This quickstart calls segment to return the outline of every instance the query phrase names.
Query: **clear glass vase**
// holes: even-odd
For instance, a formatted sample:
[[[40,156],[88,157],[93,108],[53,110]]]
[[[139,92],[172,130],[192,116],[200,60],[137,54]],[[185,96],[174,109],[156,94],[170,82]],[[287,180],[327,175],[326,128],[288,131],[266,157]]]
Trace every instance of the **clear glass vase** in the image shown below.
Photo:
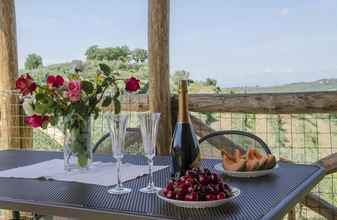
[[[91,117],[87,117],[82,123],[75,124],[77,125],[67,129],[64,125],[64,132],[65,136],[64,143],[64,166],[65,170],[69,171],[76,170],[88,170],[92,163],[93,153],[93,149],[91,139]]]

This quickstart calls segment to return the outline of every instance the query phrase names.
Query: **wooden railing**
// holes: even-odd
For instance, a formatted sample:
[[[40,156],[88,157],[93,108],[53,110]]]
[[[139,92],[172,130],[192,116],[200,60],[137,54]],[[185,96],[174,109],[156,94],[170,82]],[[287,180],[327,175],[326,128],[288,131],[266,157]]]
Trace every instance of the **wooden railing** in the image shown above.
[[[189,94],[189,110],[193,112],[225,112],[246,113],[269,114],[316,113],[320,113],[337,112],[337,91],[329,91],[327,92],[314,92],[292,93],[275,93],[253,94]],[[131,95],[122,97],[122,107],[124,111],[145,111],[149,110],[149,99],[147,95]],[[176,96],[172,96],[172,108],[177,108],[177,100]]]
[[[329,92],[316,92],[294,93],[286,93],[246,94],[193,94],[189,95],[189,107],[190,111],[203,113],[210,112],[221,112],[271,114],[296,114],[319,113],[330,113],[337,112],[337,91]],[[310,192],[302,201],[301,203],[313,211],[330,220],[337,220],[337,208],[325,200]],[[148,111],[148,100],[146,95],[141,96],[128,96],[123,99],[123,110],[130,111]],[[337,152],[316,162],[322,165],[326,170],[326,175],[337,172]],[[195,116],[190,117],[196,129],[196,133],[201,137],[207,134],[216,131]],[[231,151],[230,144],[226,144],[227,140],[224,138],[218,141],[214,140],[211,144],[220,150]],[[173,115],[177,110],[177,98],[173,95],[171,104]],[[288,216],[289,219],[296,219],[293,209]],[[174,114],[171,118],[175,118]]]

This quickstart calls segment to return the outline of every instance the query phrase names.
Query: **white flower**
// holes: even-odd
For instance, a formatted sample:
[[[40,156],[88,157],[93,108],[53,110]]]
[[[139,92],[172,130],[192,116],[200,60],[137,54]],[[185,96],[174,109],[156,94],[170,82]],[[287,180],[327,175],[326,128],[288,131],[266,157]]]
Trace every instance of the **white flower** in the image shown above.
[[[27,115],[31,115],[35,114],[34,110],[33,109],[33,98],[25,98],[23,103],[22,105],[24,110]]]

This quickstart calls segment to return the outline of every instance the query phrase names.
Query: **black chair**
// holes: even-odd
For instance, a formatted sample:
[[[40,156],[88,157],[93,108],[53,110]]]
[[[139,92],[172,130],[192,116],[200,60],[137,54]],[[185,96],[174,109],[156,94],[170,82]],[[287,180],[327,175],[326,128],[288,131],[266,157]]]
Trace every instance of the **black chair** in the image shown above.
[[[101,145],[110,135],[109,131],[108,133],[104,134],[93,146],[93,152],[94,154],[97,150],[100,144]]]
[[[243,131],[235,130],[226,130],[222,131],[217,131],[209,134],[199,139],[199,143],[202,144],[206,141],[207,142],[220,142],[221,144],[221,139],[225,138],[225,143],[229,142],[231,144],[231,148],[234,148],[239,147],[244,149],[242,150],[247,150],[249,146],[250,147],[254,147],[262,149],[265,153],[271,154],[271,151],[267,145],[262,139],[255,135],[251,133]],[[101,144],[108,138],[110,134],[108,133],[107,133],[101,137],[93,146],[93,152],[95,153],[100,145]],[[136,128],[127,128],[127,132],[136,132]],[[219,140],[214,140],[217,139]]]
[[[271,154],[271,151],[267,144],[259,137],[251,133],[243,131],[233,130],[225,130],[221,131],[217,131],[209,134],[203,137],[199,140],[202,157],[221,158],[221,151],[225,151],[228,152],[228,150],[240,149],[243,154],[251,147],[255,148],[261,152],[267,154]]]
[[[107,133],[102,136],[93,146],[93,153],[95,153],[99,147],[105,140],[109,138],[110,134],[108,131]],[[128,139],[129,135],[132,133],[136,133],[138,132],[139,134],[139,129],[137,128],[127,128],[126,131],[127,132],[126,135],[126,139]],[[137,138],[137,137],[138,136],[134,137]]]

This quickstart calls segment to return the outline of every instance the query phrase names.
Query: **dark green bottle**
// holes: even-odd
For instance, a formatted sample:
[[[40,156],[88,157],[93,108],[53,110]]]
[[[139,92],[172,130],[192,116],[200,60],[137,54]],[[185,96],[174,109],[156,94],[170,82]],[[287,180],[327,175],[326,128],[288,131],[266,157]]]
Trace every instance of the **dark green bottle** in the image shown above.
[[[178,112],[178,116],[174,131],[171,148],[172,164],[172,177],[179,177],[185,174],[186,170],[190,169],[194,167],[198,166],[200,159],[200,155],[199,144],[192,125],[190,119],[188,109],[188,97],[187,80],[181,80],[179,83]]]

